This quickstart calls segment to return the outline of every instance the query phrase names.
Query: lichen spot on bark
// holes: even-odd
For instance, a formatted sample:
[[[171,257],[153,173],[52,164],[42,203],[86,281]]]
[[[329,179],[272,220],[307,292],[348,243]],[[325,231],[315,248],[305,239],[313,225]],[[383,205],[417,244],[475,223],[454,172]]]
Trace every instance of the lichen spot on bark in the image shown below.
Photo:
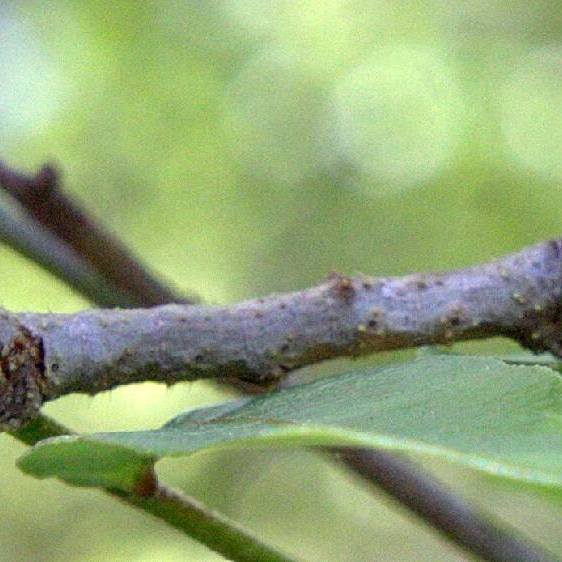
[[[332,283],[331,287],[334,295],[339,299],[344,301],[346,304],[350,304],[355,296],[355,289],[352,278],[338,274],[339,273],[332,273],[329,278]]]

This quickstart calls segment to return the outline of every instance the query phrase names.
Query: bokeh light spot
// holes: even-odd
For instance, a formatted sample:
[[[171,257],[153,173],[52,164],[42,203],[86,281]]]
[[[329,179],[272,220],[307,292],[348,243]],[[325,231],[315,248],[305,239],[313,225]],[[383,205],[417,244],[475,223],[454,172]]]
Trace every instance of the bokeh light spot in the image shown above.
[[[354,170],[358,185],[375,194],[390,193],[428,181],[443,167],[455,147],[462,128],[463,102],[453,71],[437,51],[422,47],[397,46],[379,49],[365,62],[342,77],[334,89],[332,103],[331,145],[341,159]]]
[[[546,179],[557,181],[562,179],[562,87],[562,45],[555,45],[534,50],[522,59],[515,70],[506,81],[501,98],[502,129],[512,157],[522,166],[542,176]]]
[[[53,59],[42,50],[33,28],[25,26],[22,21],[8,10],[4,8],[0,10],[0,85],[0,127],[4,143],[11,135],[17,139],[20,135],[28,135],[47,123],[50,117],[60,106],[64,92],[63,78],[53,63]]]

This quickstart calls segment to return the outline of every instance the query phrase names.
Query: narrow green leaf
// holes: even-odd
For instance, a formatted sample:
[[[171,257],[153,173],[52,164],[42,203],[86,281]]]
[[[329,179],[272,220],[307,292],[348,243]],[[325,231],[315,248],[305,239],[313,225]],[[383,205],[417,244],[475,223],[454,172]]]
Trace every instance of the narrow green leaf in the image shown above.
[[[174,419],[159,430],[96,434],[52,439],[37,445],[18,461],[24,471],[41,478],[55,476],[83,485],[125,486],[122,473],[135,472],[146,459],[189,455],[204,449],[232,447],[351,445],[392,449],[438,457],[498,476],[526,482],[562,488],[562,429],[559,422],[562,411],[562,378],[552,370],[541,366],[515,365],[493,358],[446,355],[431,355],[409,363],[355,371],[266,395],[189,412]],[[111,466],[100,472],[99,466]]]
[[[562,363],[560,359],[548,353],[537,355],[530,353],[523,352],[519,353],[514,353],[496,357],[510,364],[531,365],[541,365],[555,370],[562,371]]]

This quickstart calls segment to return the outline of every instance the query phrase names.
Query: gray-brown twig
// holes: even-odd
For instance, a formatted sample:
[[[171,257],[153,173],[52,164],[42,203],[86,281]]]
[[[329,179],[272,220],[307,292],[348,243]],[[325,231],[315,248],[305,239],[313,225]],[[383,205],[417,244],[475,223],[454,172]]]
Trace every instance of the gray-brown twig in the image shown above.
[[[484,265],[447,273],[415,275],[384,279],[333,277],[328,281],[308,290],[250,301],[228,307],[169,305],[147,309],[123,310],[94,310],[73,314],[3,314],[0,318],[0,341],[7,343],[2,351],[4,379],[0,384],[0,422],[14,424],[25,422],[42,402],[73,392],[95,393],[128,383],[149,380],[173,383],[177,381],[234,376],[256,383],[275,381],[291,370],[335,357],[352,356],[385,350],[495,336],[510,336],[533,350],[561,354],[562,272],[561,241],[548,241]]]

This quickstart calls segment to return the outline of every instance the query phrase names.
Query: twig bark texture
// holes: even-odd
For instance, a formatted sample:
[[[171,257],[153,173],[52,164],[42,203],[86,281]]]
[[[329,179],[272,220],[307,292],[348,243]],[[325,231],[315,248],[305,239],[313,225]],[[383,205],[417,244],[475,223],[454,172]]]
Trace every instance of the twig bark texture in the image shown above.
[[[511,337],[534,351],[548,351],[562,355],[562,240],[544,242],[485,265],[446,273],[412,275],[396,278],[352,278],[335,275],[319,286],[298,292],[258,299],[227,307],[169,305],[146,309],[124,310],[94,310],[73,314],[12,314],[4,311],[0,316],[0,341],[4,343],[0,365],[0,425],[14,428],[30,419],[43,402],[71,392],[96,393],[119,385],[146,380],[162,381],[170,384],[183,380],[236,377],[255,383],[269,383],[297,368],[331,358],[364,354],[378,351],[496,336]]]

